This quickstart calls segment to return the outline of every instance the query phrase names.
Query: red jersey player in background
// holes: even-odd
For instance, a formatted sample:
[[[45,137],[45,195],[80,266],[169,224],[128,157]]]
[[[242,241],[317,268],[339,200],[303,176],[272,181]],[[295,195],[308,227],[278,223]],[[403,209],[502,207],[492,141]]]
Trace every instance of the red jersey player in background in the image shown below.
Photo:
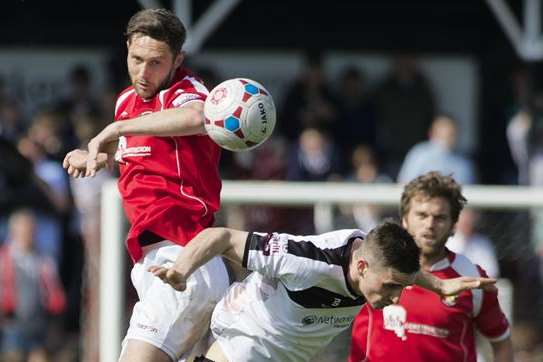
[[[381,310],[377,310],[366,304],[354,321],[349,362],[370,361],[403,361],[418,362],[429,361],[452,362],[476,362],[475,329],[490,340],[494,354],[494,361],[513,361],[513,355],[509,324],[499,305],[496,291],[471,290],[462,292],[456,299],[444,299],[417,286],[404,288],[398,304],[388,306]],[[464,256],[449,251],[444,244],[453,232],[460,213],[466,201],[461,192],[461,188],[452,177],[442,175],[436,172],[430,172],[413,180],[405,186],[401,199],[400,213],[402,224],[413,236],[421,251],[421,270],[429,271],[437,277],[447,279],[463,276],[487,276],[484,271]]]
[[[72,177],[92,176],[114,159],[120,164],[119,189],[122,197],[124,209],[131,225],[126,242],[129,253],[135,263],[130,276],[140,298],[134,308],[120,358],[122,362],[165,362],[189,359],[192,349],[207,333],[212,309],[228,286],[228,276],[222,260],[215,258],[205,265],[189,282],[189,290],[182,293],[174,290],[147,271],[150,265],[173,263],[180,250],[200,231],[212,225],[215,212],[219,209],[221,183],[218,168],[220,150],[205,133],[203,105],[209,90],[182,65],[184,58],[181,48],[186,36],[185,27],[175,15],[165,9],[147,9],[136,13],[129,21],[126,32],[128,52],[127,63],[132,86],[123,91],[116,100],[115,121],[106,127],[88,143],[88,150],[74,150],[65,155],[64,166]]]

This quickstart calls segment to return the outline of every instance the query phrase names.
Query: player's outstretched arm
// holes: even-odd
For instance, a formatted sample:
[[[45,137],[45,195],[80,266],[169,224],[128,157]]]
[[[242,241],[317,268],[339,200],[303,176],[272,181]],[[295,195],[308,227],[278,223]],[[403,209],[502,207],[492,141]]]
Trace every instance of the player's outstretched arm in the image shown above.
[[[151,266],[149,269],[153,274],[172,286],[174,289],[182,291],[186,288],[186,281],[193,272],[199,267],[203,265],[216,256],[222,255],[237,264],[242,265],[242,264],[248,232],[225,228],[209,228],[202,231],[184,247],[178,256],[173,266],[169,268],[158,266]]]
[[[480,277],[470,277],[466,276],[450,279],[440,279],[428,272],[421,270],[418,274],[415,284],[432,291],[444,297],[457,295],[463,291],[466,290],[477,288],[488,290],[495,290],[496,279]]]
[[[89,158],[87,162],[85,176],[94,176],[96,173],[96,162],[98,153],[104,151],[104,145],[116,141],[122,136],[140,135],[159,136],[185,136],[199,134],[205,134],[203,108],[204,102],[194,102],[182,107],[163,110],[158,112],[151,113],[126,121],[110,123],[88,143]]]

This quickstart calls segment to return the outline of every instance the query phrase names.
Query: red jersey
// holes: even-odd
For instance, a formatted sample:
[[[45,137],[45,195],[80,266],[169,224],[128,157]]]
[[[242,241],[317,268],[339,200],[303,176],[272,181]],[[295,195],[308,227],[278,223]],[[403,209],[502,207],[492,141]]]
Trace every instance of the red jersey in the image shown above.
[[[510,335],[509,324],[499,305],[496,292],[488,292],[478,289],[462,292],[454,302],[448,302],[432,292],[417,286],[411,286],[404,289],[401,295],[399,304],[386,307],[382,310],[377,310],[366,304],[354,320],[349,362],[372,361],[401,361],[418,362],[429,361],[452,362],[476,362],[476,350],[474,332],[475,328],[491,341],[501,341]],[[485,272],[462,255],[448,251],[448,256],[434,265],[431,270],[432,274],[442,279],[448,279],[463,276],[486,276]]]
[[[203,229],[212,225],[215,212],[219,209],[221,183],[218,168],[220,148],[207,135],[194,135],[192,136],[161,137],[151,136],[130,136],[120,137],[118,149],[115,157],[120,166],[120,176],[118,185],[122,198],[125,212],[131,224],[126,243],[130,255],[136,263],[142,256],[142,250],[137,238],[144,232],[151,232],[162,238],[184,245]],[[151,99],[145,100],[138,96],[132,86],[124,90],[117,99],[114,120],[123,121],[165,109],[182,107],[191,102],[204,102],[208,94],[208,89],[186,69],[179,69],[170,87],[161,91]]]

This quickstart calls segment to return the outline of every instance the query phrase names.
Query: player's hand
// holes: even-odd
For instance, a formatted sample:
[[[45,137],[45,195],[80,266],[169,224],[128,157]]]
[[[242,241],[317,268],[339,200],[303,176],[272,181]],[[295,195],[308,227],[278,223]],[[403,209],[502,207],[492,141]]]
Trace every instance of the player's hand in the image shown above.
[[[173,268],[169,268],[157,266],[152,266],[147,270],[152,273],[157,277],[161,279],[165,283],[171,285],[175,289],[179,291],[184,291],[186,288],[186,278],[180,273]]]
[[[120,134],[119,131],[119,122],[113,122],[107,126],[97,135],[88,143],[88,155],[86,163],[86,167],[85,176],[95,177],[96,173],[101,167],[100,163],[98,159],[99,154],[104,146],[110,142],[118,139]]]
[[[453,297],[466,290],[475,289],[482,289],[486,291],[497,291],[495,284],[497,280],[492,278],[474,277],[462,276],[464,277],[460,277],[452,279],[446,279],[441,281],[441,295],[445,297]]]
[[[86,170],[87,156],[88,155],[87,151],[76,149],[67,153],[63,161],[63,168],[67,170],[67,173],[71,176],[75,178],[84,176]]]

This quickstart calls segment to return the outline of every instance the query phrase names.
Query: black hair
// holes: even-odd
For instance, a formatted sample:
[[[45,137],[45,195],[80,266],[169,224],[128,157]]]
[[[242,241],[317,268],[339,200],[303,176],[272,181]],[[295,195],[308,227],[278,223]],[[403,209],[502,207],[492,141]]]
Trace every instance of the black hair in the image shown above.
[[[406,274],[411,274],[419,271],[420,267],[420,249],[413,238],[408,231],[398,224],[391,221],[385,221],[370,231],[367,236],[368,246],[374,251],[374,255],[380,259],[384,267],[389,267]]]

